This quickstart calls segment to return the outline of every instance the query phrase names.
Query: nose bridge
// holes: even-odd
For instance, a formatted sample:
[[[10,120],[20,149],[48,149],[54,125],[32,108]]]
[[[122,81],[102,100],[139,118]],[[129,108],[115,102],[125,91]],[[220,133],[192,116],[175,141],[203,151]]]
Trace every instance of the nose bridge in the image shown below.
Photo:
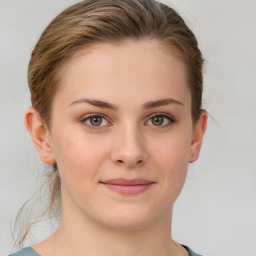
[[[138,126],[134,124],[127,123],[119,127],[118,132],[113,140],[112,159],[116,164],[121,164],[127,167],[133,167],[139,165],[143,165],[147,160],[148,155],[146,150],[145,143],[143,136]]]

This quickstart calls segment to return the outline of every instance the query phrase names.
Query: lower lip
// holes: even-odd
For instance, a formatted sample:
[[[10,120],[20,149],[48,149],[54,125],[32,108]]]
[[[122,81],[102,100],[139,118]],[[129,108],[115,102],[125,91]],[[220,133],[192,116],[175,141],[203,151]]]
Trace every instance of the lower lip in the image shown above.
[[[112,184],[102,183],[103,185],[112,190],[121,194],[126,195],[136,195],[141,193],[150,188],[153,184],[153,183],[148,184],[130,185],[116,185]]]

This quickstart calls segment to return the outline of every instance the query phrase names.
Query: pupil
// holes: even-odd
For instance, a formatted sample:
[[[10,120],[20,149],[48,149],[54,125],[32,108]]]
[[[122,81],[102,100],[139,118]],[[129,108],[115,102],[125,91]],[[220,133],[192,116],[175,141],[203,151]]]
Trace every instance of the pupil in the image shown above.
[[[162,124],[163,122],[163,118],[159,116],[157,116],[153,118],[153,123],[158,126]]]
[[[91,124],[95,126],[99,126],[102,122],[102,118],[100,117],[92,117],[91,120]]]

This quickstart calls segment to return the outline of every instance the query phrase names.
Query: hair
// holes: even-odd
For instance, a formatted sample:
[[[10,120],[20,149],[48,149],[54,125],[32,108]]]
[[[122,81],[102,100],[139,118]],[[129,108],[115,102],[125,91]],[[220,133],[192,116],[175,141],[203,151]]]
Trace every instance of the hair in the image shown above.
[[[58,15],[47,27],[42,34],[33,51],[31,57],[28,70],[28,82],[31,94],[31,99],[32,105],[38,112],[43,123],[50,127],[51,123],[51,113],[52,103],[60,85],[60,81],[58,74],[62,67],[72,56],[79,51],[97,43],[107,43],[120,44],[129,39],[136,41],[147,39],[157,40],[162,45],[177,52],[179,58],[186,64],[187,72],[187,82],[191,95],[191,112],[193,124],[199,119],[201,113],[203,82],[203,59],[196,37],[176,11],[166,5],[154,0],[85,0],[71,6]],[[53,212],[61,207],[60,202],[60,193],[61,181],[57,171],[49,173],[49,204],[46,210],[42,215],[48,213],[52,216],[57,215]],[[31,227],[31,224],[26,224],[15,243],[21,247]],[[53,166],[57,169],[57,163]],[[21,217],[21,210],[18,216]]]

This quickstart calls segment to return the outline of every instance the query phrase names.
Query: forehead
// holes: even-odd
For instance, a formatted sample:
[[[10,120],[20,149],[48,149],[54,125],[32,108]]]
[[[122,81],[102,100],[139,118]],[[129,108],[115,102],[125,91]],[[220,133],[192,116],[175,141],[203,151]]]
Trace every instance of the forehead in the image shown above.
[[[136,41],[128,40],[120,44],[101,43],[95,44],[79,51],[64,64],[59,73],[60,83],[60,88],[59,93],[77,97],[82,93],[86,96],[99,97],[107,97],[111,98],[122,97],[127,99],[132,98],[140,98],[140,99],[152,97],[158,98],[170,93],[172,97],[181,98],[189,93],[186,76],[186,68],[184,63],[178,58],[174,50],[165,47],[155,40],[146,40]]]

